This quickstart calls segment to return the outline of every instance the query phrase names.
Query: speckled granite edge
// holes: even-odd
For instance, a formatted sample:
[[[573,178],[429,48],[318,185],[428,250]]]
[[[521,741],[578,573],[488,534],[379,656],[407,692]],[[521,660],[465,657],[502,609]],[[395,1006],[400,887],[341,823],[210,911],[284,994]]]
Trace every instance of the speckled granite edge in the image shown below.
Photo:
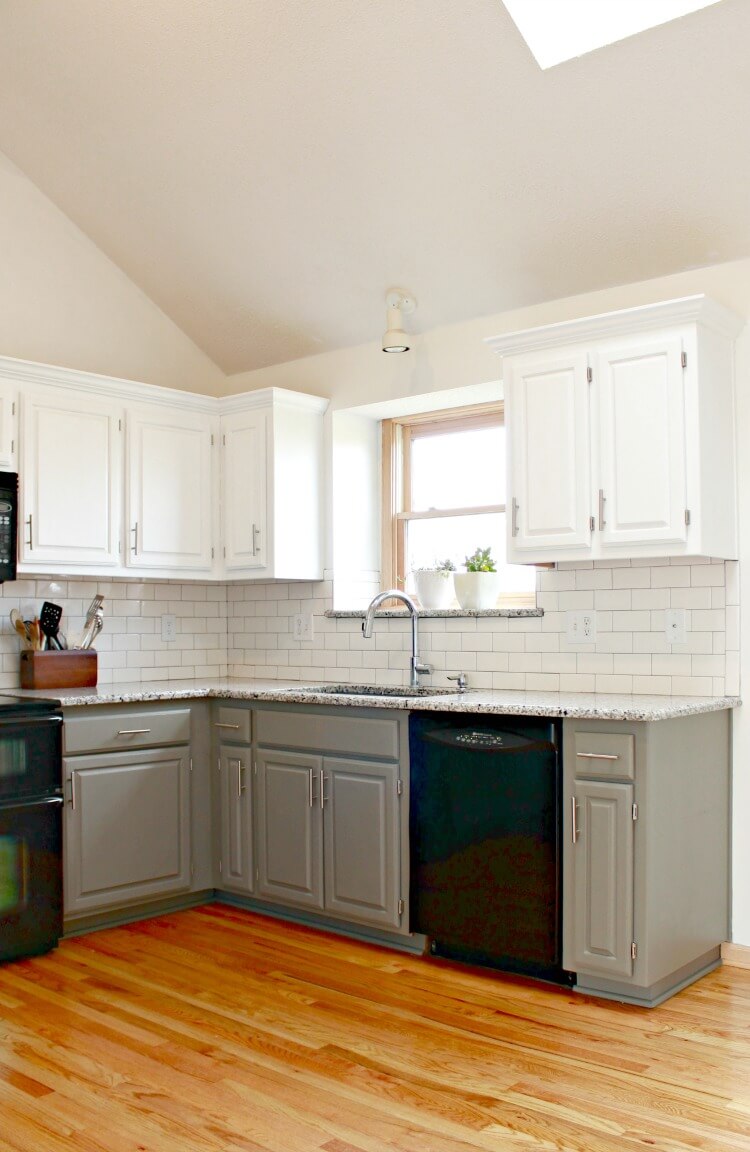
[[[490,617],[523,618],[540,617],[544,616],[544,610],[540,608],[496,609],[485,609],[481,610],[467,609],[450,609],[432,610],[418,608],[418,618],[453,618]],[[324,613],[326,617],[336,619],[364,619],[366,610],[329,610]],[[409,612],[405,609],[387,609],[375,611],[376,618],[398,618],[409,619]]]
[[[459,694],[396,698],[385,696],[337,696],[314,691],[318,685],[305,686],[290,681],[227,680],[187,681],[102,686],[98,689],[81,689],[29,692],[15,690],[14,695],[59,699],[64,707],[205,699],[250,700],[282,703],[412,711],[450,711],[481,714],[518,715],[640,721],[655,721],[734,708],[742,704],[739,697],[706,697],[568,693],[474,690]]]

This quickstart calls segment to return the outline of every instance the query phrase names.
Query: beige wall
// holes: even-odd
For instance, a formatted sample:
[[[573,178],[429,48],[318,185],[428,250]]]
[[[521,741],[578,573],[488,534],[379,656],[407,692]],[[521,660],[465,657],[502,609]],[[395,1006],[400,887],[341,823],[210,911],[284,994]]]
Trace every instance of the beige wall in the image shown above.
[[[0,354],[7,356],[216,395],[221,390],[223,375],[216,365],[11,163],[0,154]]]

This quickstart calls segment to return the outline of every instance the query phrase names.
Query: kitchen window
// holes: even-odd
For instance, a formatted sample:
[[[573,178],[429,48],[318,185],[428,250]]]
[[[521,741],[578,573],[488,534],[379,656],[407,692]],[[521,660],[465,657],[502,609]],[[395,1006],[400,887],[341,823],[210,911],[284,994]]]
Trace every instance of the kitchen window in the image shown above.
[[[505,564],[506,471],[505,466],[506,438],[502,403],[425,414],[382,421],[383,494],[382,587],[410,587],[410,572],[449,559],[462,571],[465,558],[479,548],[490,548],[504,587],[498,607],[535,607],[535,568]]]

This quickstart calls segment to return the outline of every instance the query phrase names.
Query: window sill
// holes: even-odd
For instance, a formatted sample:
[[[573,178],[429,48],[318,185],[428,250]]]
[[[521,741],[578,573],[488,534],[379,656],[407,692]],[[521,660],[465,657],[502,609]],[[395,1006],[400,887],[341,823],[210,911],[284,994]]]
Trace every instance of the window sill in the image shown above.
[[[524,618],[543,617],[544,611],[540,608],[502,608],[474,610],[457,608],[434,610],[418,609],[418,618],[456,618],[489,617]],[[325,612],[325,616],[334,619],[364,619],[366,610],[330,610]],[[410,614],[407,609],[386,609],[375,611],[376,618],[401,618],[408,619]]]

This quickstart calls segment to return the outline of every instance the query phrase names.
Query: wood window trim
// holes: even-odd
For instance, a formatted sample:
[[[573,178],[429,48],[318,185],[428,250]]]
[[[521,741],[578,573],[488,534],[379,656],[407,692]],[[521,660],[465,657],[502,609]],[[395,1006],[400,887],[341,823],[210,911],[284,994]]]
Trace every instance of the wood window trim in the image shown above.
[[[479,511],[505,511],[505,505],[489,505],[468,509],[447,509],[443,511],[412,514],[410,506],[410,469],[411,445],[414,439],[454,431],[482,428],[504,423],[504,407],[502,402],[455,409],[440,410],[382,421],[381,558],[381,589],[403,588],[406,580],[406,526],[410,518],[425,518],[438,516],[475,514]]]

